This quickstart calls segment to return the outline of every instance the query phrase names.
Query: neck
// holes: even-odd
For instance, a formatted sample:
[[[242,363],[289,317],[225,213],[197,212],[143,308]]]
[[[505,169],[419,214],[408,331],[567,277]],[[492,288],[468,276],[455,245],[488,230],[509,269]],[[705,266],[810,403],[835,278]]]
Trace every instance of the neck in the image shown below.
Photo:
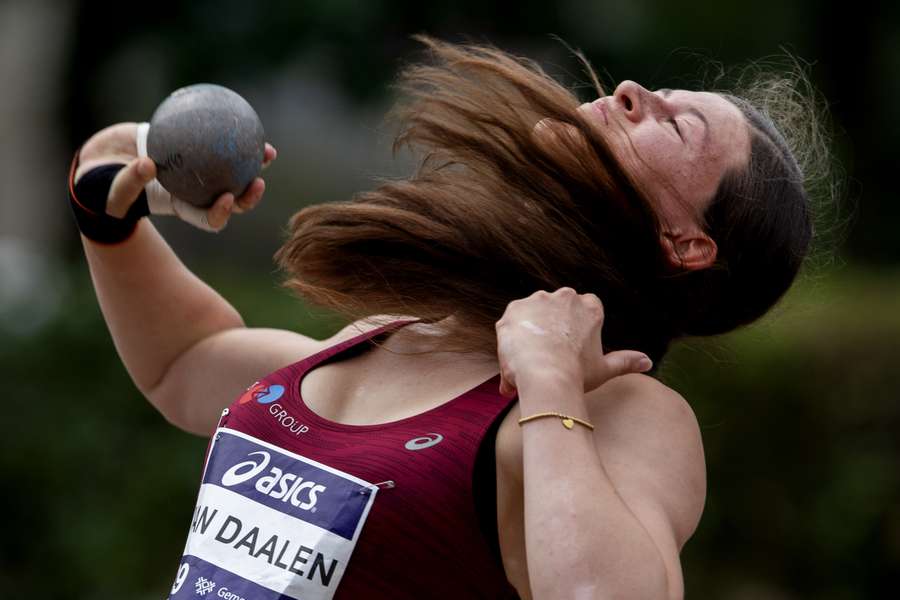
[[[447,342],[448,336],[458,332],[460,323],[453,314],[441,320],[433,322],[419,322],[406,325],[394,331],[380,344],[380,348],[391,353],[401,355],[421,355],[425,358],[432,358],[436,361],[445,362],[449,359],[458,360],[469,360],[481,363],[489,362],[496,363],[496,356],[491,353],[482,351],[472,351],[464,352],[448,348]],[[416,318],[408,316],[397,316],[386,320],[385,322]]]

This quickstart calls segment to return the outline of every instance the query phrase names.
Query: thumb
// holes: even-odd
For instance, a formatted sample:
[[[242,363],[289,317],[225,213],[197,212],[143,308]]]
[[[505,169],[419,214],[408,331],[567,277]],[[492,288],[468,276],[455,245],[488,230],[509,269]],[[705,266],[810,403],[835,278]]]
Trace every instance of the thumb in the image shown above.
[[[630,373],[642,373],[648,371],[653,367],[653,363],[646,354],[639,352],[638,351],[617,351],[606,354],[603,359],[609,379],[622,375]]]
[[[499,388],[499,393],[506,398],[510,398],[514,397],[517,392],[516,387],[505,378],[501,372],[501,378]]]
[[[123,218],[132,204],[136,201],[145,185],[155,178],[156,172],[155,164],[148,158],[136,158],[118,172],[112,182],[107,200],[106,212],[114,217]]]

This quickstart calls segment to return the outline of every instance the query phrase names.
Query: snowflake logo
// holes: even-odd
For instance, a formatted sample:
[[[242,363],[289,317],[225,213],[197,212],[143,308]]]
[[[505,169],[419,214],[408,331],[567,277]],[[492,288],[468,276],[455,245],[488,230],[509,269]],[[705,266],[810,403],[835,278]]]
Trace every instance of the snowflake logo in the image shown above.
[[[214,582],[203,577],[199,577],[195,584],[196,594],[202,596],[212,592],[216,586]]]

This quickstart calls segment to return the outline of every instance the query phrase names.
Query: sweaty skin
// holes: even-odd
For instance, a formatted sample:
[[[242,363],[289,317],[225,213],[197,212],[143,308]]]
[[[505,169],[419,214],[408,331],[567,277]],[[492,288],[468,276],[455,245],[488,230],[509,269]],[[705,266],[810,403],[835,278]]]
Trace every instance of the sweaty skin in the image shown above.
[[[520,322],[523,327],[536,334],[542,336],[547,335],[547,331],[540,327],[541,326],[536,325],[529,320],[524,320]]]

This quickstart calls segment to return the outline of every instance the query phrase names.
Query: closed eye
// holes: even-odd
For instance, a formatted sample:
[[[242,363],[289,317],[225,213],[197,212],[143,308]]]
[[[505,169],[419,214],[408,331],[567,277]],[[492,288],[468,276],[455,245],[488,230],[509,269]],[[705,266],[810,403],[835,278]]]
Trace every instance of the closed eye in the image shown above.
[[[672,124],[677,134],[678,134],[682,141],[684,141],[684,138],[682,134],[679,126],[677,122],[674,118],[671,118],[667,121]]]

